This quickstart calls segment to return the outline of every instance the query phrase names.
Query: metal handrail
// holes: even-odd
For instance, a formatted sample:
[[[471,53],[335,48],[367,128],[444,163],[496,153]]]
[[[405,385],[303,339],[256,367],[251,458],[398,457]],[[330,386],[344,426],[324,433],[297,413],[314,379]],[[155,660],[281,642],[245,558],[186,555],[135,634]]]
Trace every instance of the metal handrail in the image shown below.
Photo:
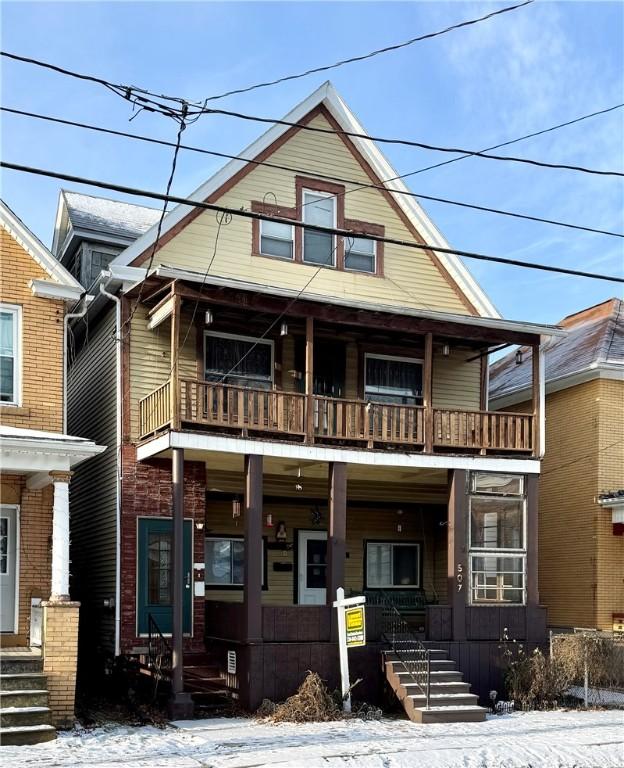
[[[148,616],[148,660],[149,668],[154,671],[156,677],[169,677],[172,669],[172,647],[168,640],[163,634],[151,613]]]
[[[393,652],[413,681],[425,697],[425,708],[430,710],[431,680],[431,667],[430,650],[415,636],[407,622],[388,596],[384,603],[382,610],[382,623],[383,633]]]

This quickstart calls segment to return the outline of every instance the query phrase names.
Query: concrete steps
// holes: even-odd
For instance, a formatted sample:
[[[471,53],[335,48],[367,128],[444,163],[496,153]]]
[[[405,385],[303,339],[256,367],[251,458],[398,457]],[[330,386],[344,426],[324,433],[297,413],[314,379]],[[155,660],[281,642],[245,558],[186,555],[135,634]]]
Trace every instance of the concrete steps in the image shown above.
[[[463,681],[463,674],[457,670],[455,662],[447,658],[446,652],[436,649],[431,649],[430,658],[430,706],[426,708],[426,695],[419,684],[408,670],[409,661],[415,657],[406,652],[399,655],[389,652],[383,652],[383,663],[387,679],[409,718],[414,722],[421,723],[478,722],[485,720],[486,709],[478,705],[478,697],[470,692],[470,685]]]
[[[0,745],[29,745],[49,741],[56,738],[56,729],[50,724],[51,714],[48,704],[47,678],[42,672],[42,661],[37,655],[29,653],[27,648],[22,655],[14,651],[4,653],[0,650]]]

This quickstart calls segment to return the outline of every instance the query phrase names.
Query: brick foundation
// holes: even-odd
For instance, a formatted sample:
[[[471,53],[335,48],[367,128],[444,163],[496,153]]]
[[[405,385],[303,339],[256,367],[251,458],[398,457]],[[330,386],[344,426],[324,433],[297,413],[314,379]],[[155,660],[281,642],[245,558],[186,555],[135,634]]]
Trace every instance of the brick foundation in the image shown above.
[[[136,636],[137,546],[137,519],[141,517],[171,517],[172,505],[171,460],[159,459],[137,463],[135,446],[125,445],[122,450],[121,581],[121,654],[130,653],[134,647],[146,646],[146,638]],[[184,519],[205,522],[205,492],[206,488],[205,463],[185,461],[184,470]],[[185,638],[184,649],[201,651],[204,647],[204,625],[205,601],[203,597],[193,597],[193,637]],[[204,562],[204,535],[193,526],[193,562]],[[203,580],[203,573],[193,571],[193,578]]]
[[[46,675],[49,694],[49,705],[51,710],[53,723],[57,728],[72,727],[74,720],[78,635],[79,602],[57,602],[45,601],[43,605],[43,629],[44,633],[43,646],[43,670]]]

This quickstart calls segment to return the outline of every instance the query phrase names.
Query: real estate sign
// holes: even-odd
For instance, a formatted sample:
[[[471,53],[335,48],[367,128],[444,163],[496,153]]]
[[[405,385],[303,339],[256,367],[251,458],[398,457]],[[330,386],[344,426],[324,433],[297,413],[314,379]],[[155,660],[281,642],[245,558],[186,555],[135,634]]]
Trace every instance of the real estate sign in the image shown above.
[[[346,642],[347,648],[354,647],[360,647],[366,645],[365,630],[365,614],[364,605],[360,605],[355,607],[345,608]]]

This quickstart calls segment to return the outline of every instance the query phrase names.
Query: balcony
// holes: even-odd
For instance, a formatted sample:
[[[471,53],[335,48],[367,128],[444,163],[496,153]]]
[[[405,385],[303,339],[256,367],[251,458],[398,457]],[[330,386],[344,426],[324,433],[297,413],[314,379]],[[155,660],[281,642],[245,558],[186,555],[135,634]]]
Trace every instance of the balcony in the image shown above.
[[[173,377],[139,401],[139,439],[145,439],[169,428],[177,428],[288,440],[298,442],[388,450],[400,448],[428,453],[460,452],[507,453],[534,455],[535,448],[535,415],[523,413],[439,409],[337,398],[268,389],[242,387],[188,378]]]

